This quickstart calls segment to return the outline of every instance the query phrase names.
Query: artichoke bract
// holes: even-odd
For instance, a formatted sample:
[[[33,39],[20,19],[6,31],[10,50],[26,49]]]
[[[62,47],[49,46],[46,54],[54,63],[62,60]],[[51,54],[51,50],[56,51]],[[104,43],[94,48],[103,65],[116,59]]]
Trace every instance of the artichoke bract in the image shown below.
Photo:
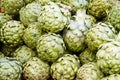
[[[47,32],[58,33],[63,30],[65,26],[69,23],[68,17],[64,16],[61,11],[60,7],[55,3],[53,2],[49,2],[49,3],[42,7],[40,15],[38,19],[38,21],[43,30]]]
[[[41,12],[41,5],[39,3],[33,2],[29,4],[27,4],[24,8],[23,6],[19,12],[20,16],[20,21],[26,26],[27,26],[31,23],[36,22],[38,21],[38,17]]]
[[[32,49],[35,49],[37,44],[37,41],[42,34],[42,31],[39,25],[37,24],[39,23],[31,23],[33,24],[29,24],[28,26],[24,31],[23,37],[23,41],[24,41],[26,45]]]
[[[16,59],[23,64],[36,55],[36,54],[33,50],[28,47],[24,45],[22,46],[21,46],[15,50],[16,51],[12,53],[14,59],[15,58]]]
[[[19,63],[16,59],[10,58],[5,58],[7,57],[3,58],[0,58],[0,80],[20,80],[22,72],[22,68],[20,62]]]
[[[4,13],[0,13],[0,29],[2,27],[5,22],[6,24],[6,22],[11,20],[12,18],[12,17]]]
[[[13,47],[17,46],[22,44],[23,40],[22,41],[23,32],[25,28],[23,24],[19,21],[13,20],[9,20],[11,21],[6,22],[2,27],[0,30],[1,34],[1,40],[6,46]]]
[[[93,0],[89,3],[87,13],[93,16],[97,19],[102,19],[106,17],[107,17],[108,12],[112,6],[110,0]]]
[[[36,0],[23,0],[25,4],[28,4]]]
[[[96,53],[92,52],[91,50],[87,48],[88,49],[86,49],[82,52],[79,54],[79,58],[81,62],[82,65],[90,62],[96,62]]]
[[[74,21],[71,21],[70,23],[64,31],[63,34],[63,38],[67,49],[71,51],[76,52],[83,51],[85,47],[85,42],[84,39],[85,41],[85,36],[84,32],[86,27],[83,27],[85,26]]]
[[[116,41],[112,41],[112,42],[105,43],[101,45],[96,55],[97,63],[102,72],[104,72],[106,75],[111,74],[115,74],[120,73],[120,59],[119,61],[120,57],[120,42]]]
[[[101,79],[103,76],[103,74],[99,69],[96,63],[91,62],[86,64],[85,64],[78,69],[77,74],[76,80],[101,80]]]
[[[120,31],[120,11],[119,13],[120,7],[120,2],[117,2],[119,3],[115,3],[117,4],[113,6],[108,15],[108,21],[114,26],[117,31]]]
[[[34,57],[32,58],[25,63],[23,71],[23,75],[25,79],[26,80],[47,80],[49,78],[50,74],[49,69],[50,71],[50,66],[48,65],[49,64],[36,57]]]
[[[115,38],[115,30],[113,26],[109,23],[106,23],[100,22],[96,24],[95,24],[93,28],[89,29],[88,34],[87,32],[85,41],[88,46],[89,49],[93,51],[97,51],[100,45],[106,42],[110,41]]]
[[[110,75],[101,79],[102,80],[120,80],[120,74],[114,74]]]
[[[15,15],[13,14],[18,14],[20,9],[24,6],[24,1],[22,0],[1,0],[1,6],[2,12],[7,13],[5,14]]]
[[[57,80],[74,80],[76,74],[78,69],[80,66],[80,62],[77,56],[76,55],[66,54],[61,57],[55,62],[51,65],[51,67],[50,71],[53,78]]]
[[[45,34],[43,35],[38,39],[36,49],[37,49],[38,57],[39,57],[44,60],[49,62],[53,62],[57,60],[55,59],[57,59],[64,54],[64,53],[66,49],[64,42],[62,38],[59,34],[49,33],[50,34]]]

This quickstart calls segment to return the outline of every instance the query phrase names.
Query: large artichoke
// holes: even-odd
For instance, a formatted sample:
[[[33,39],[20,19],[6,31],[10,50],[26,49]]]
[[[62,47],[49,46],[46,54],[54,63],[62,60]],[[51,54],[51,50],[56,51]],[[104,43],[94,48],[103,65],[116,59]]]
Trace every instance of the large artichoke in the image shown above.
[[[23,75],[25,79],[26,80],[47,80],[48,79],[50,74],[49,69],[50,71],[50,66],[48,65],[49,64],[36,57],[34,57],[32,58],[25,63],[23,71]]]
[[[20,62],[19,63],[16,59],[10,58],[0,58],[0,80],[20,80],[22,72],[22,68]]]
[[[102,80],[120,80],[120,74],[114,74],[110,75],[101,79]]]
[[[103,74],[99,69],[96,63],[91,62],[86,64],[85,64],[78,69],[77,74],[76,80],[101,80],[101,79],[103,76]]]
[[[15,50],[16,51],[12,53],[14,54],[12,54],[14,58],[21,62],[23,64],[28,61],[28,60],[36,55],[36,53],[28,47],[24,45],[20,47]]]
[[[7,14],[14,15],[14,14],[18,14],[20,9],[24,6],[24,1],[22,0],[1,0],[0,4],[1,3],[0,5],[2,10],[2,12],[3,12]]]
[[[27,46],[33,49],[37,48],[36,47],[38,38],[42,35],[42,31],[39,25],[37,24],[39,23],[31,23],[33,24],[29,24],[27,28],[24,30],[23,39],[23,40]]]
[[[73,80],[74,79],[78,69],[80,66],[80,62],[77,56],[76,55],[66,54],[65,55],[59,58],[56,62],[51,65],[51,69],[50,70],[52,77],[57,80]]]
[[[101,45],[96,55],[97,59],[97,63],[99,67],[101,70],[102,71],[107,75],[109,74],[120,73],[120,59],[119,61],[120,57],[120,42],[114,41],[106,43],[105,43]]]
[[[42,7],[42,9],[40,15],[38,19],[38,21],[43,29],[44,31],[49,32],[57,33],[63,30],[64,28],[68,23],[69,22],[68,17],[64,16],[61,11],[60,7],[55,3],[53,2],[49,2],[49,3]]]
[[[38,55],[40,58],[49,62],[53,62],[58,58],[63,55],[66,48],[65,49],[65,45],[62,38],[59,34],[55,34],[49,33],[50,34],[45,34],[41,36],[38,40],[37,45],[37,49]]]
[[[1,36],[1,40],[6,46],[13,47],[17,46],[21,44],[22,44],[23,40],[22,39],[24,29],[25,29],[23,25],[20,21],[13,20],[9,20],[11,21],[6,22],[2,27],[0,30],[1,34],[0,32]]]
[[[36,22],[37,22],[38,17],[41,12],[41,5],[39,3],[33,2],[29,4],[28,4],[24,7],[22,7],[19,13],[20,14],[20,18],[21,22],[23,22],[24,25],[27,26],[31,23]]]
[[[85,41],[88,46],[89,49],[93,51],[94,51],[98,50],[99,46],[104,43],[108,41],[112,41],[110,40],[115,38],[115,31],[112,25],[108,23],[104,23],[100,22],[96,24],[95,24],[93,28],[90,29],[86,35],[86,37]]]
[[[90,62],[95,62],[96,60],[96,53],[92,52],[91,50],[87,48],[88,49],[86,49],[82,52],[79,54],[79,57],[82,65]]]

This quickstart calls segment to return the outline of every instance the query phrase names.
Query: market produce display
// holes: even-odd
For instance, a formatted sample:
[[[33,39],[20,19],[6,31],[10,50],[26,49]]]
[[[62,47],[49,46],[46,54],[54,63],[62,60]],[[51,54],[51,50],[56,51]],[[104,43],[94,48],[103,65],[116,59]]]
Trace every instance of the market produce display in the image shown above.
[[[120,80],[120,0],[0,0],[0,80]]]

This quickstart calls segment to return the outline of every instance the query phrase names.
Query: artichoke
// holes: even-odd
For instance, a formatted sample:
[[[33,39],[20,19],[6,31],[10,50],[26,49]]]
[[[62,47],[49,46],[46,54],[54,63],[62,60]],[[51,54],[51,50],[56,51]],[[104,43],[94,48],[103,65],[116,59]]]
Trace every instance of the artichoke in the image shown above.
[[[101,79],[102,80],[120,80],[120,74],[114,74],[110,75]]]
[[[97,59],[97,63],[102,72],[104,72],[106,75],[111,74],[115,74],[120,73],[120,60],[119,62],[120,56],[120,42],[116,41],[110,41],[112,42],[105,43],[101,45],[96,55]]]
[[[110,41],[115,38],[115,31],[113,27],[110,23],[106,23],[98,22],[100,23],[95,24],[93,28],[90,29],[86,35],[86,37],[85,41],[88,46],[89,49],[93,51],[97,51],[100,45],[106,42]]]
[[[40,15],[38,19],[38,21],[43,30],[47,32],[57,33],[63,30],[64,28],[68,23],[69,22],[68,17],[64,16],[61,11],[60,7],[55,3],[53,2],[49,2],[49,3],[42,7]]]
[[[50,71],[53,78],[57,80],[74,80],[75,76],[80,65],[80,62],[77,56],[76,55],[66,54],[61,57],[55,62],[51,65],[51,67]]]
[[[53,62],[57,59],[64,54],[66,47],[65,49],[65,45],[62,38],[59,34],[49,33],[50,34],[45,34],[41,36],[38,40],[37,44],[37,48],[38,56],[42,59],[49,62]]]
[[[41,5],[39,3],[33,2],[29,4],[27,4],[24,8],[23,6],[19,12],[20,16],[20,21],[26,26],[27,26],[31,23],[39,21],[37,20],[39,15],[40,15],[41,11]]]
[[[10,58],[0,58],[0,80],[20,80],[22,72],[22,68],[20,62],[19,63],[16,59]]]
[[[2,27],[5,22],[6,24],[6,22],[11,20],[12,18],[12,17],[4,13],[0,13],[0,29]]]
[[[80,24],[76,23],[78,22],[72,21],[70,23],[64,31],[63,34],[63,38],[65,43],[68,50],[75,52],[83,51],[85,47],[85,40],[84,42],[85,38],[84,32],[85,28],[84,25]]]
[[[24,1],[22,0],[1,0],[1,6],[0,4],[2,11],[3,12],[7,14],[14,15],[14,14],[18,14],[20,9],[24,6]]]
[[[88,48],[86,49],[82,52],[79,54],[79,57],[82,65],[90,62],[96,62],[96,54],[89,49]]]
[[[89,4],[88,6],[87,13],[93,16],[97,19],[102,19],[106,17],[107,17],[108,12],[112,6],[110,0],[92,0]]]
[[[25,79],[26,80],[47,80],[48,79],[50,74],[49,69],[50,71],[50,66],[48,65],[49,64],[36,57],[34,57],[32,58],[25,63],[23,71],[23,75]]]
[[[9,20],[11,21],[6,22],[2,27],[0,30],[1,34],[0,32],[1,36],[1,41],[7,46],[11,47],[15,47],[21,44],[22,44],[23,40],[22,39],[24,29],[25,29],[23,24],[19,21],[13,20]]]
[[[119,31],[120,29],[120,11],[119,13],[120,7],[120,2],[117,2],[119,3],[115,3],[117,4],[113,6],[108,15],[108,21],[114,26],[117,31]]]
[[[20,47],[15,50],[16,51],[12,53],[14,54],[12,54],[14,58],[21,62],[23,64],[28,61],[28,60],[36,55],[36,53],[28,47],[24,45]]]
[[[103,74],[99,69],[96,63],[90,62],[86,64],[85,64],[78,69],[77,74],[76,80],[101,80],[101,79],[103,76]]]
[[[28,26],[24,31],[23,37],[23,41],[24,41],[26,45],[32,49],[35,49],[36,47],[38,38],[42,35],[42,31],[39,25],[37,24],[39,23],[31,23],[33,24],[29,24]]]
[[[89,5],[88,4],[87,0],[61,0],[61,3],[68,5],[72,7],[73,12],[75,12],[79,9],[81,8],[85,8]]]

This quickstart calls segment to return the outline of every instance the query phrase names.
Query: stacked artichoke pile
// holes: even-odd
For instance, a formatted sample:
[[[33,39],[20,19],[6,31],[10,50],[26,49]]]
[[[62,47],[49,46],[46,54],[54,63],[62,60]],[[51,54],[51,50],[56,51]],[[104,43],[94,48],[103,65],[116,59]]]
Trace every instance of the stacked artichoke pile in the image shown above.
[[[0,0],[0,58],[0,80],[120,80],[120,2],[117,0]]]

